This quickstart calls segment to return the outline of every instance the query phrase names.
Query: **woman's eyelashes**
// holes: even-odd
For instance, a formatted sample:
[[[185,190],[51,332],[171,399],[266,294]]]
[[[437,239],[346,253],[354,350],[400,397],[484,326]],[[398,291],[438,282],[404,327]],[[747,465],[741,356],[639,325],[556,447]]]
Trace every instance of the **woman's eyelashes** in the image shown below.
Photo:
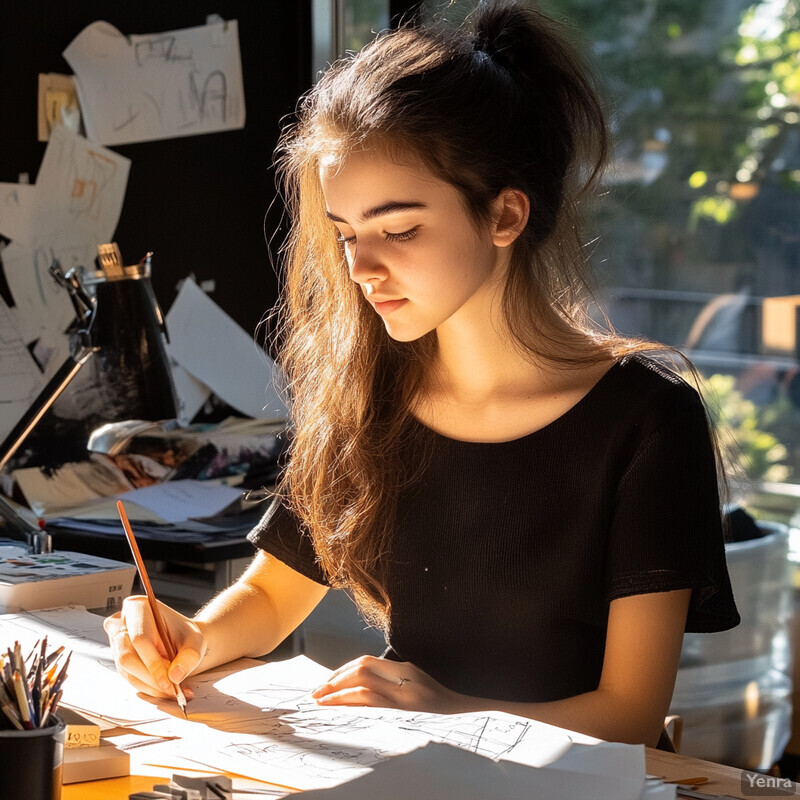
[[[407,241],[415,237],[419,231],[419,226],[415,226],[407,230],[395,233],[394,232],[384,231],[382,234],[386,241],[393,242],[398,242]],[[348,236],[340,232],[337,234],[337,241],[341,244],[352,244],[356,242],[356,235]]]
[[[415,227],[399,233],[384,232],[384,235],[387,241],[406,241],[415,237],[419,230],[419,226],[415,226]]]

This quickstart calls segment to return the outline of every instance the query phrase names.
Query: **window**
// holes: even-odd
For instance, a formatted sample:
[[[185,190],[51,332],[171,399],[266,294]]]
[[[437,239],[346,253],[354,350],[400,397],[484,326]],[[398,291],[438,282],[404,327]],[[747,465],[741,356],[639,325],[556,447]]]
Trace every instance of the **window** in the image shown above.
[[[312,0],[313,69],[315,74],[325,70],[326,66],[347,51],[357,51],[374,37],[374,34],[389,27],[390,0]]]
[[[768,482],[770,491],[800,496],[800,489],[785,483],[800,483],[800,17],[797,0],[699,2],[692,0],[622,0],[611,8],[604,0],[540,0],[543,11],[571,22],[590,53],[607,96],[616,153],[606,181],[606,194],[592,212],[588,230],[598,237],[593,258],[600,280],[599,299],[617,330],[678,346],[691,357],[711,389],[727,418],[732,453],[749,479]],[[454,14],[446,2],[427,2],[426,13]],[[786,502],[787,509],[796,507],[797,499]]]

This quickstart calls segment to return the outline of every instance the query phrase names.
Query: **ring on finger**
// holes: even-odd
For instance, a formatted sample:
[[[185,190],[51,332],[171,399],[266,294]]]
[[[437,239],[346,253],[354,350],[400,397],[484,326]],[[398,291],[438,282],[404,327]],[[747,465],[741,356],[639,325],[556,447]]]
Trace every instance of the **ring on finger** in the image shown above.
[[[408,678],[400,677],[398,681],[398,686],[402,686],[411,681]]]

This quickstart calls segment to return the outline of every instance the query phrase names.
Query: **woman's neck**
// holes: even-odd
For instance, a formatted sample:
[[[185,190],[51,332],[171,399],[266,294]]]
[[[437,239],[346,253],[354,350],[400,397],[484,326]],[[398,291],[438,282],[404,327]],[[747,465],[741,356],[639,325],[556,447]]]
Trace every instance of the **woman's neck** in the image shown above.
[[[532,386],[547,381],[550,370],[524,352],[508,332],[489,325],[475,326],[461,324],[443,327],[437,331],[437,354],[430,383],[431,390],[437,394],[446,396],[450,401],[459,405],[484,405],[488,402],[529,392]]]

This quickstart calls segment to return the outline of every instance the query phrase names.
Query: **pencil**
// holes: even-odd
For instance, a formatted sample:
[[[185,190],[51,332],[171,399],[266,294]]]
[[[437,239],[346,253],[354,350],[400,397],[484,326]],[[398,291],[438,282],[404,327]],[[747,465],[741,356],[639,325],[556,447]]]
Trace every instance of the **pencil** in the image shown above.
[[[0,653],[0,715],[17,729],[29,730],[43,727],[56,711],[62,694],[61,687],[66,677],[71,652],[61,666],[56,658],[46,675],[44,667],[47,660],[47,643],[45,638],[37,643],[27,658],[22,658],[20,643],[15,641],[13,649],[7,648],[6,654]],[[0,727],[4,727],[1,719]]]
[[[122,502],[118,500],[116,506],[137,567],[140,579],[143,585],[159,636],[163,644],[170,662],[176,657],[176,651],[162,618],[159,607],[134,535]],[[177,703],[187,720],[187,702],[179,684],[173,684],[176,694]]]
[[[15,670],[13,677],[13,682],[17,703],[23,726],[28,729],[35,727],[35,722],[32,718],[32,710],[27,692],[27,687],[22,679],[18,670]]]

